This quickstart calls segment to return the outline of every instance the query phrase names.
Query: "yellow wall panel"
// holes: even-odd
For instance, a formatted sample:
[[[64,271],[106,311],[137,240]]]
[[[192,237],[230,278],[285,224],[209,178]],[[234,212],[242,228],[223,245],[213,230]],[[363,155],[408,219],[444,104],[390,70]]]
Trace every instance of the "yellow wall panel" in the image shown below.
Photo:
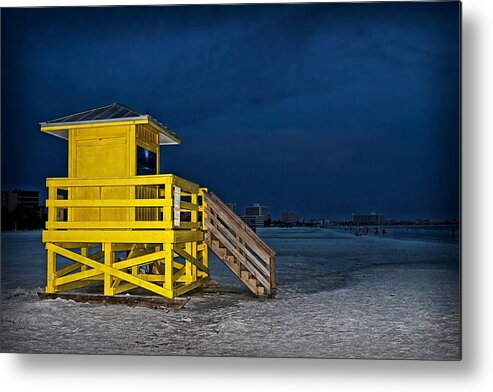
[[[75,177],[81,178],[123,177],[135,174],[129,172],[129,155],[131,150],[129,146],[129,126],[109,126],[95,129],[74,130],[71,134],[71,153],[75,155],[69,158],[73,167],[71,171]],[[131,212],[129,208],[75,208],[73,214],[73,220],[80,221],[95,221],[99,220],[124,221],[131,219]],[[73,199],[128,199],[130,195],[130,187],[109,187],[102,189],[90,187],[88,188],[76,188],[72,193]]]

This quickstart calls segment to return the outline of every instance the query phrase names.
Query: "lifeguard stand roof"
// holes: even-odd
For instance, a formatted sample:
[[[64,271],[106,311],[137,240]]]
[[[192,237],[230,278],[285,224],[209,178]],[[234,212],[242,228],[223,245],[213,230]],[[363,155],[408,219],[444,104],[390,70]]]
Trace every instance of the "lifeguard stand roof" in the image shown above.
[[[73,128],[79,125],[84,126],[89,126],[92,124],[98,124],[116,122],[133,122],[136,124],[149,124],[159,131],[159,145],[165,145],[180,144],[181,140],[179,136],[153,117],[117,103],[107,105],[40,123],[41,129],[43,131],[64,139],[68,140],[68,129]]]

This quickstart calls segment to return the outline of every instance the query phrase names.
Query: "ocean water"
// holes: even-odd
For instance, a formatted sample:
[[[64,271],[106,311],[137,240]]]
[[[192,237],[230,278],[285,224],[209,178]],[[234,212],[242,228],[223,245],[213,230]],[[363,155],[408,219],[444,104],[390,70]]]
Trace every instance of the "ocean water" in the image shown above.
[[[369,226],[369,235],[382,235],[382,227],[386,230],[385,236],[389,238],[400,239],[447,242],[458,243],[460,238],[460,227],[457,225],[398,225],[394,226]],[[350,227],[339,226],[335,230],[348,233],[355,233],[357,230],[362,231],[364,227],[358,227],[354,226]],[[375,230],[377,230],[377,234],[375,234]]]
[[[12,352],[47,352],[176,355],[354,358],[433,359],[456,360],[460,358],[460,285],[459,243],[448,238],[406,230],[385,235],[355,236],[353,232],[314,228],[273,228],[258,230],[258,234],[277,252],[276,264],[278,293],[274,299],[259,299],[252,297],[243,285],[215,256],[211,255],[211,268],[213,279],[220,280],[223,291],[215,293],[190,292],[191,301],[181,311],[110,305],[85,304],[62,300],[39,301],[35,294],[45,284],[45,254],[39,232],[2,232],[2,350]]]

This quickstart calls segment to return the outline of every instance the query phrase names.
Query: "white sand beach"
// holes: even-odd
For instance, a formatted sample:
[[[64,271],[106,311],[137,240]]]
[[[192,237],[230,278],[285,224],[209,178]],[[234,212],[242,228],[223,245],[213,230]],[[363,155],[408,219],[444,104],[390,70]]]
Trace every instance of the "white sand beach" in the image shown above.
[[[178,310],[78,303],[59,299],[40,301],[35,294],[44,286],[45,258],[39,232],[7,232],[2,234],[2,323],[1,348],[3,352],[226,356],[353,358],[457,360],[461,357],[460,334],[460,299],[459,246],[457,242],[422,239],[400,239],[378,236],[362,236],[326,229],[293,228],[259,230],[259,234],[277,251],[278,295],[273,299],[255,299],[216,257],[211,257],[212,278],[220,280],[224,292],[191,294],[191,299],[184,309]]]

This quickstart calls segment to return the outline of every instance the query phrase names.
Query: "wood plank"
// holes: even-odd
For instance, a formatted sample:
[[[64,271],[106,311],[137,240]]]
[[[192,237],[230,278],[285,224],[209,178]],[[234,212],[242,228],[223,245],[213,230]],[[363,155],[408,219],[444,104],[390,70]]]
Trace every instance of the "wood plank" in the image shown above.
[[[175,175],[172,175],[172,179],[173,185],[175,185],[179,187],[185,191],[189,193],[198,193],[199,189],[199,185],[184,179]]]
[[[59,278],[82,267],[82,264],[78,263],[73,263],[55,272],[55,277]],[[98,251],[93,254],[89,256],[88,257],[94,260],[98,260],[99,258],[103,257],[104,253],[105,252],[99,251]]]
[[[196,204],[188,203],[190,202],[181,201],[180,206],[181,209],[184,210],[197,211],[199,210],[199,206]]]
[[[168,230],[94,230],[43,230],[42,235],[42,241],[46,243],[48,242],[53,243],[76,242],[85,243],[89,242],[94,243],[112,242],[113,243],[127,243],[131,244],[138,243],[161,244],[164,242],[174,242],[177,235],[176,231]],[[200,231],[195,232],[188,232],[193,234],[193,237],[198,235],[196,233],[204,234]]]
[[[259,242],[259,238],[257,235],[256,238],[249,236],[245,236],[245,232],[241,229],[243,228],[239,226],[231,219],[232,218],[222,214],[218,215],[218,210],[209,212],[209,218],[217,219],[217,218],[221,219],[225,223],[228,228],[233,230],[238,237],[242,240],[241,244],[243,249],[247,250],[246,246],[242,243],[245,243],[256,253],[263,263],[264,263],[268,266],[272,256],[271,256],[269,252],[265,251],[262,246]],[[229,237],[235,240],[233,240],[236,244],[238,239],[231,233],[228,233],[232,235]]]
[[[62,200],[52,200],[46,199],[46,207],[58,208],[79,207],[151,207],[165,207],[171,205],[171,201],[164,199],[88,199],[84,200],[80,199]]]
[[[233,247],[229,250],[251,273],[267,288],[270,288],[270,283],[266,279],[250,262],[247,258],[241,254],[238,250]],[[225,244],[228,242],[221,232],[219,230],[212,226],[208,228],[219,240]]]
[[[156,309],[163,308],[182,309],[188,302],[191,298],[177,298],[169,299],[164,297],[154,296],[126,295],[104,296],[106,295],[83,293],[50,293],[38,292],[37,294],[40,299],[44,300],[62,298],[60,299],[72,300],[78,302],[102,304],[121,304],[129,306],[142,306]]]
[[[209,268],[202,264],[194,257],[190,254],[178,246],[175,245],[172,250],[180,256],[184,258],[192,264],[204,272],[208,274],[210,274]]]
[[[176,296],[177,295],[181,295],[194,289],[199,287],[205,283],[210,280],[208,276],[201,278],[196,281],[189,284],[186,284],[175,289]]]
[[[207,205],[206,209],[209,208],[214,207],[214,205],[217,205],[221,211],[229,216],[239,225],[241,229],[253,239],[259,243],[263,247],[265,251],[269,253],[273,256],[275,256],[275,251],[266,244],[246,223],[242,221],[240,217],[237,215],[214,194],[209,192],[203,192],[203,196],[206,201]]]
[[[160,175],[146,175],[125,177],[103,178],[47,178],[46,183],[48,188],[53,187],[63,188],[70,187],[76,187],[121,186],[153,185],[162,185],[171,184],[173,178],[173,174],[162,174]],[[55,198],[50,197],[53,201]]]
[[[226,259],[224,260],[221,259],[228,268],[230,268],[230,270],[241,280],[240,273],[241,267],[240,269],[241,264],[237,263],[233,263]],[[210,243],[210,248],[214,253],[218,254],[218,248],[216,248],[214,244]]]
[[[236,237],[224,226],[221,226],[225,229],[221,231],[219,226],[214,224],[210,219],[206,219],[206,222],[213,226],[218,230],[224,235],[229,238],[230,242],[230,247],[235,247],[238,251],[242,251],[248,256],[248,260],[252,261],[255,265],[265,276],[269,276],[270,270],[261,262],[263,261],[258,260],[257,256],[250,252],[250,251],[243,243],[238,241]]]
[[[102,264],[70,251],[49,243],[45,245],[47,249],[67,258],[84,264],[92,268],[111,275],[112,276],[118,278],[127,282],[135,284],[150,291],[168,298],[173,298],[173,291],[141,279],[112,267]]]
[[[120,294],[120,293],[129,291],[137,288],[139,287],[130,283],[125,283],[121,284],[113,290],[115,294]]]
[[[230,263],[226,260],[223,260],[224,264],[237,276],[240,280],[252,293],[256,295],[257,293],[257,286],[252,284],[247,280],[242,279],[241,274],[240,264],[236,264]],[[214,247],[211,243],[210,246],[211,250],[215,251]]]
[[[171,222],[163,221],[82,221],[60,222],[57,221],[53,222],[46,222],[46,228],[49,229],[167,229],[171,228]]]
[[[91,285],[100,283],[102,281],[96,280],[80,280],[82,281],[78,281],[61,285],[56,285],[56,290],[57,292],[62,291],[60,292],[66,291],[70,291]]]

